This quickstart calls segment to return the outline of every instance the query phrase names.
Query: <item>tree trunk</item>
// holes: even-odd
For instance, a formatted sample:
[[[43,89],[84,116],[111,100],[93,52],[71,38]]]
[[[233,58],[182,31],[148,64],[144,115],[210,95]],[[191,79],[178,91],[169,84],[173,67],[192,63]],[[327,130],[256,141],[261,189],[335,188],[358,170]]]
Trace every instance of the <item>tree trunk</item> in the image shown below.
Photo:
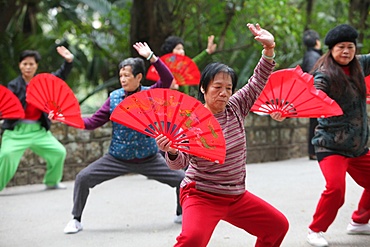
[[[368,16],[370,4],[370,0],[350,0],[349,15],[349,21],[351,25],[355,27],[358,31],[359,32],[358,43],[363,43],[364,37],[364,31],[368,29],[369,28],[366,21]],[[358,46],[358,53],[361,53],[361,50],[362,46]]]
[[[173,33],[172,14],[169,9],[168,0],[134,0],[131,12],[131,19],[130,42],[132,44],[139,41],[142,42],[147,42],[153,51],[158,55],[160,54],[160,48],[164,41],[169,35]],[[136,51],[132,48],[132,53],[135,57],[137,55]]]
[[[23,4],[19,5],[18,6],[17,1],[1,1],[0,6],[0,33],[1,33],[5,32],[6,28],[7,28],[10,21],[17,12],[18,10],[19,9],[23,7]]]
[[[306,30],[310,29],[311,21],[312,11],[314,3],[314,0],[307,0],[306,3],[307,3],[306,8],[306,24],[304,28],[304,30]]]

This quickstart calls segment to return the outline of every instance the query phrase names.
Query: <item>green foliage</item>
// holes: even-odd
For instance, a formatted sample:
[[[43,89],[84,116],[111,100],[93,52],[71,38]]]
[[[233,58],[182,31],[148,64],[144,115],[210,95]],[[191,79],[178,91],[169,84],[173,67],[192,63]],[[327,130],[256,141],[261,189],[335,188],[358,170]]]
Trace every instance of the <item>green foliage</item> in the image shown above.
[[[184,38],[186,43],[186,52],[192,57],[199,53],[200,50],[205,49],[208,35],[214,34],[219,47],[218,53],[213,56],[213,60],[223,62],[234,68],[239,75],[239,87],[246,83],[260,57],[261,49],[261,45],[256,42],[246,26],[247,22],[254,23],[258,23],[264,28],[274,34],[277,46],[277,69],[287,67],[303,52],[299,49],[302,30],[302,25],[300,13],[298,9],[297,5],[290,3],[286,0],[277,1],[273,0],[257,1],[222,1],[213,0],[209,1],[188,1],[183,5],[190,9],[179,14],[180,18],[185,21],[177,23],[175,30],[179,30],[174,34]],[[181,15],[187,16],[182,18]]]
[[[57,1],[53,0],[40,1],[34,13],[33,26],[32,30],[25,30],[24,23],[29,17],[29,11],[34,3],[25,1],[21,8],[14,11],[14,16],[8,24],[5,32],[0,34],[0,49],[1,58],[0,73],[4,76],[0,78],[1,83],[5,84],[18,75],[18,56],[24,49],[34,49],[39,51],[42,56],[42,60],[39,65],[39,72],[53,72],[64,62],[55,50],[58,45],[64,45],[75,55],[73,72],[68,78],[67,82],[75,92],[91,91],[97,86],[102,85],[105,81],[111,82],[113,77],[118,87],[117,74],[117,63],[129,55],[129,42],[128,44],[131,1],[86,0],[82,1],[70,0]],[[82,99],[87,95],[76,94]]]

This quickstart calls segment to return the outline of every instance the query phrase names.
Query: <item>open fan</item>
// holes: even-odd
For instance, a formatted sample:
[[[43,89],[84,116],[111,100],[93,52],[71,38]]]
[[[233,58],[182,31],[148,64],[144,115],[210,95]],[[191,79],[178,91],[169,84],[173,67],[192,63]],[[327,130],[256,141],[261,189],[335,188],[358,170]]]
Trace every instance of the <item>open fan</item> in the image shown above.
[[[272,73],[269,78],[267,83],[261,94],[252,107],[250,111],[260,114],[269,114],[275,112],[281,112],[282,117],[300,118],[321,118],[342,115],[343,112],[339,105],[324,92],[315,88],[313,84],[313,76],[307,73],[304,73],[298,65],[296,68],[283,69]]]
[[[365,77],[366,89],[366,103],[369,104],[370,104],[370,75],[369,75]]]
[[[200,81],[201,74],[196,64],[191,58],[184,55],[180,55],[172,53],[164,55],[160,58],[169,69],[172,73],[177,84],[182,86],[183,85],[198,85]],[[159,76],[158,73],[153,65],[151,65],[148,70],[146,77],[146,79],[150,80],[155,81],[159,80]]]
[[[25,117],[25,113],[20,101],[19,100],[9,89],[2,85],[0,85],[0,119],[20,119]]]
[[[136,93],[124,99],[115,109],[112,113],[110,119],[121,124],[154,138],[161,134],[166,135],[172,142],[172,147],[193,155],[222,164],[224,163],[226,153],[225,146],[225,141],[222,130],[218,122],[210,111],[203,106],[201,102],[194,98],[176,90],[164,89],[151,89]]]
[[[41,73],[32,78],[27,88],[27,94],[26,101],[41,110],[47,113],[53,111],[54,115],[54,120],[62,122],[66,124],[74,127],[84,129],[84,123],[81,117],[81,113],[79,104],[73,92],[67,84],[63,80],[56,76],[48,73]]]

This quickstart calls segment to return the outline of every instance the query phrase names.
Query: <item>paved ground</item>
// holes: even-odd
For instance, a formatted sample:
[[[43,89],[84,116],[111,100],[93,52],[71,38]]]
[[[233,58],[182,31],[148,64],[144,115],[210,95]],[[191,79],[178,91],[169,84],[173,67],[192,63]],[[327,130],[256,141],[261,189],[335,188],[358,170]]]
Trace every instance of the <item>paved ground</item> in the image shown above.
[[[172,222],[175,210],[175,190],[167,186],[138,175],[130,175],[105,182],[92,190],[83,217],[84,230],[78,234],[70,235],[64,235],[63,228],[71,218],[73,182],[65,182],[68,190],[50,191],[43,191],[43,185],[20,186],[7,188],[0,193],[0,247],[50,247],[118,246],[125,247],[161,247],[172,246],[182,227]],[[310,161],[306,158],[282,161],[248,165],[248,189],[268,201],[282,211],[290,221],[290,229],[282,245],[286,247],[308,247],[305,241],[308,225],[312,217],[313,212],[324,185],[323,178],[315,161]],[[325,235],[332,247],[370,247],[370,236],[356,236],[346,235],[345,230],[354,209],[363,190],[348,177],[348,181],[345,204],[340,210],[336,220]],[[230,247],[253,246],[256,238],[224,222],[220,222],[215,231],[208,247]]]

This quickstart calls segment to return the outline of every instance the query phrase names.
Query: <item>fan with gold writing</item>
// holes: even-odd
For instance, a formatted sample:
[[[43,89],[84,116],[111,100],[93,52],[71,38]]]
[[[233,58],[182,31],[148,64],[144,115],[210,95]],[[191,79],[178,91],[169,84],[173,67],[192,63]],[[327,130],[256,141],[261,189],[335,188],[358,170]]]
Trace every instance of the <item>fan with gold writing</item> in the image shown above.
[[[172,142],[172,147],[193,155],[218,163],[223,164],[225,160],[225,141],[222,130],[218,122],[213,115],[201,102],[194,98],[176,90],[156,88],[156,89],[145,90],[126,97],[113,111],[110,118],[111,120],[131,128],[139,132],[154,138],[161,134],[167,136]]]

